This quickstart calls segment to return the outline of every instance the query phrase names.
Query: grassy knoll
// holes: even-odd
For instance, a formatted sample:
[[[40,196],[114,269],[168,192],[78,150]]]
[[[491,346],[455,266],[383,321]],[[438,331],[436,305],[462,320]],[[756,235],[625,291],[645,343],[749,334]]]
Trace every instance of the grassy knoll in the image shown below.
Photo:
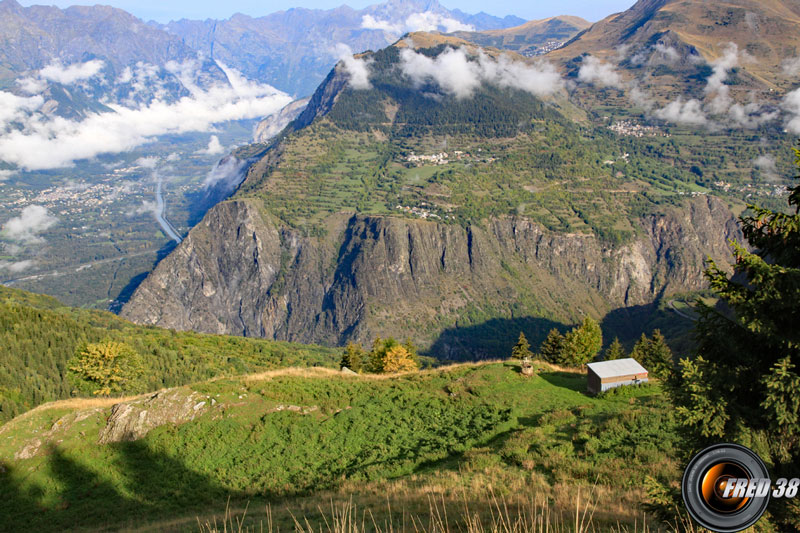
[[[678,479],[675,448],[677,439],[671,413],[656,385],[600,398],[585,396],[585,375],[542,365],[537,376],[525,379],[508,363],[481,364],[468,364],[393,377],[347,376],[326,369],[286,370],[204,382],[174,390],[173,394],[206,402],[193,421],[158,427],[139,440],[98,445],[98,437],[110,413],[109,401],[64,402],[43,406],[0,427],[0,530],[90,530],[135,527],[162,530],[198,529],[198,522],[221,517],[229,497],[232,509],[242,509],[249,503],[248,524],[266,523],[265,508],[270,506],[273,523],[282,530],[293,529],[293,517],[307,517],[312,525],[325,524],[318,509],[352,501],[382,523],[401,521],[404,513],[424,514],[434,500],[456,521],[465,504],[480,517],[490,518],[493,500],[515,508],[537,501],[555,513],[574,513],[577,487],[587,496],[592,489],[607,502],[593,515],[596,525],[641,522],[642,483],[648,475],[668,481]]]

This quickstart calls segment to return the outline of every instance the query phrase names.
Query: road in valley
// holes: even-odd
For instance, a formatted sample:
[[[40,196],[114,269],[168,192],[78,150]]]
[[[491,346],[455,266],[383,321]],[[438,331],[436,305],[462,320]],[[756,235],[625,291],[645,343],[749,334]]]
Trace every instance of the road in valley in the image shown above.
[[[183,241],[176,228],[167,220],[164,214],[165,206],[162,189],[163,179],[160,174],[157,174],[157,180],[155,192],[156,204],[155,217],[159,224],[168,236],[174,240],[179,244]]]

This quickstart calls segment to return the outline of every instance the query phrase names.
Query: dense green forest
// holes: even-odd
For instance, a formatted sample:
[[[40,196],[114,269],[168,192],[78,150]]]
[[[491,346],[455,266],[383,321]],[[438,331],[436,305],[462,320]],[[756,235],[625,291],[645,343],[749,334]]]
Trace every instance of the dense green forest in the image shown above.
[[[109,340],[125,343],[138,353],[143,363],[143,377],[134,389],[122,390],[129,393],[149,391],[232,373],[239,374],[286,366],[335,366],[339,356],[334,350],[321,347],[227,336],[179,332],[135,325],[107,312],[64,307],[55,299],[0,286],[0,353],[2,357],[0,368],[0,423],[43,402],[71,397],[74,387],[67,378],[67,362],[87,343]]]

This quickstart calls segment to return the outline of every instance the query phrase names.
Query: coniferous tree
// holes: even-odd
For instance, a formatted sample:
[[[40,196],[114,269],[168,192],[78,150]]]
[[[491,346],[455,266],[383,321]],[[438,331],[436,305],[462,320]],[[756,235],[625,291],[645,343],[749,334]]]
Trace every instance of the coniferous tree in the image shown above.
[[[345,348],[340,364],[340,368],[347,368],[355,372],[360,372],[365,358],[365,354],[361,345],[350,342]]]
[[[530,349],[530,344],[522,331],[519,335],[518,341],[512,349],[511,357],[522,361],[531,359],[534,356]]]
[[[611,344],[607,348],[604,353],[604,360],[613,360],[622,359],[627,357],[625,350],[618,338],[619,337],[615,337]]]
[[[421,362],[418,353],[417,347],[415,346],[410,338],[407,338],[403,345],[403,346],[409,353],[417,368],[421,367]]]
[[[602,332],[598,323],[591,318],[587,316],[579,327],[574,328],[566,334],[560,363],[568,366],[579,367],[591,361],[602,348]]]
[[[735,261],[732,275],[711,261],[706,273],[712,289],[720,299],[720,304],[713,308],[698,301],[700,316],[696,328],[698,345],[695,359],[681,359],[680,369],[669,383],[669,391],[676,406],[676,414],[697,447],[724,440],[750,445],[771,465],[773,477],[800,478],[800,401],[797,396],[800,385],[800,219],[800,186],[794,185],[789,194],[790,211],[785,213],[749,206],[752,214],[741,218],[743,234],[754,251],[735,241],[732,246]],[[800,522],[800,505],[797,500],[779,499],[770,510],[783,529],[789,531]],[[800,150],[795,150],[798,168],[800,168]]]
[[[565,338],[556,328],[551,329],[546,338],[540,347],[539,352],[540,359],[557,365],[562,358],[564,347]]]
[[[671,375],[674,366],[672,351],[666,343],[665,338],[657,328],[650,339],[643,333],[641,337],[634,347],[630,356],[645,367],[651,375],[661,379],[666,379]]]

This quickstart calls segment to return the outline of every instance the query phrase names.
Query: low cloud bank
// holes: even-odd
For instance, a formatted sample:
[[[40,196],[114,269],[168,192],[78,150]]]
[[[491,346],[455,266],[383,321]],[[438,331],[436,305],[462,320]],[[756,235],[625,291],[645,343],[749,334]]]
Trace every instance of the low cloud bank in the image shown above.
[[[105,62],[99,59],[95,59],[82,63],[75,63],[65,66],[57,60],[33,74],[16,81],[22,91],[32,94],[37,94],[42,92],[46,89],[48,82],[52,82],[59,83],[63,85],[71,85],[77,82],[90,79],[98,75],[105,66]]]
[[[800,56],[796,57],[790,58],[785,59],[782,63],[782,67],[784,72],[787,76],[796,76],[800,74]]]
[[[552,93],[563,87],[563,81],[555,68],[549,63],[542,61],[535,64],[514,61],[502,54],[497,60],[490,57],[481,51],[472,61],[464,48],[449,48],[433,59],[410,48],[405,48],[400,51],[401,71],[419,86],[427,82],[436,83],[443,91],[458,98],[470,97],[484,83],[523,90],[541,97]]]
[[[43,79],[67,85],[71,84],[77,81],[94,77],[102,70],[105,64],[102,60],[93,60],[83,63],[77,63],[66,66],[61,65],[59,62],[54,62],[39,71],[39,76]]]
[[[169,66],[191,94],[174,102],[159,100],[133,107],[116,104],[107,104],[115,111],[91,115],[83,120],[72,120],[59,117],[49,117],[38,111],[44,102],[41,96],[26,98],[0,91],[0,160],[27,170],[39,170],[71,166],[75,160],[91,158],[100,154],[128,151],[161,135],[199,131],[208,131],[217,123],[228,121],[263,117],[278,111],[291,101],[290,97],[270,86],[250,81],[234,70],[220,65],[228,77],[230,85],[215,85],[203,90],[197,83],[199,65],[194,62]],[[12,122],[21,123],[21,128],[13,127]]]
[[[422,31],[426,32],[437,31],[441,31],[447,33],[458,31],[475,31],[475,27],[452,18],[428,11],[410,14],[404,21],[394,22],[380,19],[368,14],[362,17],[361,27],[365,29],[382,30],[395,36],[399,36],[408,32]]]
[[[685,102],[680,96],[678,99],[670,103],[663,108],[654,111],[653,115],[660,119],[680,124],[699,126],[708,124],[708,118],[703,110],[702,103],[696,99],[691,99]]]
[[[15,274],[26,270],[32,267],[36,263],[32,260],[24,260],[16,262],[4,261],[0,261],[0,270],[5,270]]]
[[[780,113],[776,110],[765,110],[761,104],[755,101],[745,104],[735,103],[730,94],[730,86],[726,84],[732,69],[738,65],[741,59],[748,61],[755,61],[752,57],[745,53],[740,53],[736,44],[731,42],[727,44],[721,56],[710,63],[713,73],[708,77],[703,91],[707,99],[705,105],[698,99],[684,100],[680,97],[666,106],[653,112],[654,116],[674,123],[698,126],[702,125],[711,128],[718,128],[720,124],[709,117],[714,116],[724,125],[732,127],[736,126],[748,129],[752,129],[777,118]],[[800,102],[798,102],[798,112],[800,115]]]
[[[782,107],[789,115],[786,125],[787,130],[795,134],[800,134],[800,89],[796,89],[785,96],[782,102]]]

